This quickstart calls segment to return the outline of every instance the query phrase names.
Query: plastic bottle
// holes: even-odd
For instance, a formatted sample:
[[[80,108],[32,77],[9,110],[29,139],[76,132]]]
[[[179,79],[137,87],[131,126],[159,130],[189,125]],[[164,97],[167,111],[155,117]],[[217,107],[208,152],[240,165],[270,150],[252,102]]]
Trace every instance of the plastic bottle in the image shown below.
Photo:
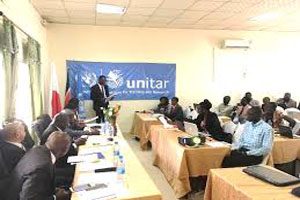
[[[118,167],[119,158],[120,152],[120,148],[118,142],[116,141],[113,146],[113,158],[114,166],[117,167]]]
[[[119,159],[117,167],[117,177],[118,181],[123,182],[124,184],[125,180],[125,161],[123,156],[121,155],[119,155]]]

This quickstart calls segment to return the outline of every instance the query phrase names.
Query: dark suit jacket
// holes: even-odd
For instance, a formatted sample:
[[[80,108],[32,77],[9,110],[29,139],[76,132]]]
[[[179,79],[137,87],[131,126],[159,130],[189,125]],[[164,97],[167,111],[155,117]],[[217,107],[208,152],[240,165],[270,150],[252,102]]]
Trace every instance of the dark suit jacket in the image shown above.
[[[55,165],[59,168],[71,167],[71,165],[67,163],[67,159],[70,155],[71,156],[77,155],[77,150],[73,147],[75,146],[71,145],[69,150],[66,155],[58,159]],[[43,145],[45,144],[47,140],[51,133],[56,132],[54,131],[59,131],[57,127],[52,124],[49,125],[49,126],[44,132],[41,139],[41,143],[39,144]]]
[[[7,196],[7,200],[54,200],[53,195],[55,191],[54,180],[54,167],[51,160],[51,154],[49,149],[45,146],[39,146],[32,149],[24,155],[15,168],[12,173],[11,180],[11,184],[9,188]]]
[[[100,89],[98,84],[97,84],[92,87],[91,88],[91,93],[90,97],[93,102],[93,109],[96,111],[100,109],[100,107],[102,107],[107,108],[107,107],[109,103],[107,102],[105,102],[104,94]],[[109,97],[109,90],[107,85],[104,85],[106,96],[107,97]]]
[[[183,114],[183,110],[182,108],[178,103],[174,109],[170,111],[170,113],[166,115],[169,119],[170,118],[173,122],[178,121],[182,122],[184,117]]]
[[[0,140],[0,150],[1,158],[0,162],[4,164],[4,167],[7,169],[0,170],[0,178],[5,176],[9,174],[14,168],[22,157],[24,156],[25,152],[24,150],[13,144],[6,142],[1,139]],[[4,175],[5,170],[8,174]]]

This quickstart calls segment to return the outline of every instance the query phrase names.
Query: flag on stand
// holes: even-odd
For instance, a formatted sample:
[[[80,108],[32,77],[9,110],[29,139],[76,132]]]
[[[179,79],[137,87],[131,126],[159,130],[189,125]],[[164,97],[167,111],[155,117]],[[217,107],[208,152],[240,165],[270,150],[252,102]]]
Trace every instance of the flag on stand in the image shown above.
[[[52,117],[53,117],[62,110],[62,109],[59,92],[58,81],[56,70],[56,68],[54,64],[52,62],[51,67],[51,83],[50,88],[51,106],[51,111]]]
[[[65,97],[65,101],[64,105],[66,106],[69,102],[72,97],[71,93],[71,89],[69,83],[69,74],[67,71],[67,77],[66,86]]]

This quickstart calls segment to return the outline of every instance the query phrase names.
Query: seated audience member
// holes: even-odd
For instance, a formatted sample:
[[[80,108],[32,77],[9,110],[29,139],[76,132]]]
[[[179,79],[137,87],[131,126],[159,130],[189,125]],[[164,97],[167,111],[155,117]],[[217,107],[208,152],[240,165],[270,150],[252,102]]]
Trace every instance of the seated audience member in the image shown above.
[[[238,142],[234,148],[231,152],[230,156],[224,158],[222,165],[224,167],[237,167],[253,165],[260,164],[265,156],[271,151],[272,146],[273,142],[273,138],[272,127],[262,120],[262,113],[261,108],[257,107],[252,107],[254,108],[249,109],[247,117],[248,122],[245,124],[243,132]]]
[[[184,130],[183,123],[183,117],[184,119],[183,111],[182,107],[178,104],[179,100],[177,97],[173,97],[171,101],[171,104],[169,112],[165,115],[173,122],[173,124],[177,125],[177,126],[180,130]]]
[[[205,99],[204,101],[199,104],[198,111],[199,114],[197,118],[197,119],[193,122],[197,124],[198,129],[200,132],[204,132],[210,134],[214,139],[231,143],[232,141],[231,135],[227,133],[224,133],[224,132],[220,124],[217,114],[210,111],[212,104],[208,101],[210,100]]]
[[[235,112],[234,112],[232,117],[233,121],[233,122],[237,124],[239,122],[243,124],[246,120],[247,114],[248,111],[251,107],[248,102],[247,98],[243,97],[245,98],[242,98],[240,104],[235,108]]]
[[[263,120],[271,126],[273,127],[275,126],[274,123],[274,115],[276,111],[277,105],[275,102],[268,102],[270,103],[265,103],[264,105]]]
[[[77,155],[77,146],[84,144],[86,141],[86,139],[80,138],[77,139],[75,139],[69,149],[68,153],[64,156],[57,160],[56,165],[57,170],[56,184],[59,185],[68,186],[71,184],[75,170],[75,166],[67,163],[67,157]],[[52,133],[56,131],[65,131],[69,123],[69,116],[65,113],[61,112],[56,115],[55,116],[49,126],[44,132],[41,141],[41,145],[45,144],[49,136]]]
[[[11,182],[8,192],[6,196],[6,200],[23,200],[27,199],[34,200],[64,200],[69,199],[70,195],[69,193],[62,189],[55,189],[54,176],[55,178],[55,168],[54,164],[56,160],[62,157],[67,153],[71,143],[70,137],[65,133],[58,131],[51,133],[44,145],[35,147],[25,154],[19,162],[12,173]]]
[[[177,97],[173,97],[171,101],[170,111],[169,112],[166,116],[172,120],[173,122],[177,121],[181,121],[182,123],[183,119],[183,111],[182,107],[178,104],[179,100]]]
[[[246,92],[243,98],[245,98],[245,100],[246,100],[248,104],[253,100],[252,95],[252,93],[250,92]]]
[[[231,100],[230,96],[225,96],[223,99],[223,103],[218,106],[217,108],[217,112],[218,116],[225,116],[229,117],[231,115],[233,108],[233,106],[231,105],[229,105],[230,100]]]
[[[262,109],[264,113],[265,110],[265,105],[271,102],[270,98],[268,97],[264,97],[263,100]]]
[[[160,103],[158,104],[157,108],[154,109],[154,112],[157,113],[163,114],[167,114],[170,108],[169,107],[169,101],[168,97],[164,97],[166,96],[160,98]]]
[[[9,173],[11,172],[19,161],[24,155],[26,150],[22,143],[25,138],[25,129],[24,125],[20,122],[17,121],[6,124],[2,132],[0,140],[0,148],[2,156],[2,161],[6,167],[6,171]]]
[[[69,118],[69,123],[67,127],[64,131],[70,135],[72,139],[80,137],[83,135],[98,135],[99,133],[99,132],[95,130],[96,131],[85,131],[81,129],[82,128],[78,126],[76,122],[75,115],[75,114],[72,110],[68,109],[65,109],[60,112],[66,114]]]
[[[195,120],[197,118],[198,114],[197,110],[196,112],[197,108],[195,108],[197,107],[193,108],[190,106],[185,110],[184,115],[185,120],[189,121],[191,120]]]
[[[292,98],[291,100],[291,94],[289,93],[285,93],[283,98],[278,99],[277,102],[278,105],[285,109],[290,108],[296,108],[297,105],[296,100],[295,102]]]
[[[273,115],[273,127],[275,128],[279,128],[280,126],[284,126],[289,127],[294,135],[300,135],[300,121],[297,119],[290,117],[286,112],[286,110],[280,109],[276,109],[276,110]],[[282,107],[277,106],[280,108]]]
[[[31,149],[34,145],[35,144],[30,134],[27,126],[24,121],[23,121],[19,119],[12,118],[7,120],[6,120],[4,124],[3,125],[4,128],[6,124],[14,122],[18,122],[17,121],[21,123],[24,127],[25,133],[25,137],[23,141],[22,142],[22,143],[26,150],[27,150]]]
[[[67,105],[64,108],[64,110],[72,110],[74,112],[75,120],[73,122],[74,125],[72,126],[77,125],[75,126],[79,129],[82,129],[87,126],[85,124],[82,119],[81,121],[79,118],[78,112],[79,104],[79,100],[76,98],[71,98]]]

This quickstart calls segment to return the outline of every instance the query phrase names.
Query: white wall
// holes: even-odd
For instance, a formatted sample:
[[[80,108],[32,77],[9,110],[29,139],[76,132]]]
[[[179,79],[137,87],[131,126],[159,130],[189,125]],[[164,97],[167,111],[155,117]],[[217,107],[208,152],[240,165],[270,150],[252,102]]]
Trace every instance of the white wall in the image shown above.
[[[224,31],[212,31],[168,29],[128,28],[83,26],[48,24],[47,30],[50,58],[57,66],[61,91],[64,95],[66,76],[66,60],[98,61],[105,62],[141,62],[164,63],[177,63],[177,72],[176,93],[180,100],[180,104],[185,106],[195,102],[199,102],[206,98],[210,99],[215,104],[220,103],[224,95],[228,94],[232,96],[234,101],[238,100],[245,91],[251,91],[256,99],[261,100],[263,96],[268,95],[274,97],[282,96],[285,91],[290,91],[296,100],[300,100],[300,94],[297,90],[297,77],[299,73],[298,67],[300,63],[298,53],[300,49],[300,33],[250,32]],[[157,101],[124,101],[120,102],[122,106],[122,111],[119,122],[124,132],[129,131],[132,123],[132,118],[134,110],[142,110],[151,108],[156,105]],[[221,40],[230,38],[242,38],[252,40],[252,48],[246,52],[242,50],[220,50],[219,45]],[[234,67],[238,69],[239,65],[244,69],[240,73],[235,73],[230,68]]]
[[[46,29],[41,23],[41,18],[37,12],[29,1],[30,0],[5,0],[2,2],[0,2],[0,10],[12,21],[21,29],[26,33],[39,42],[41,46],[41,51],[42,73],[43,75],[48,74],[49,67],[48,62],[48,49],[47,42]],[[44,76],[45,82],[48,82],[48,76]],[[45,105],[48,105],[48,102],[45,102]],[[49,109],[45,108],[45,112]]]

